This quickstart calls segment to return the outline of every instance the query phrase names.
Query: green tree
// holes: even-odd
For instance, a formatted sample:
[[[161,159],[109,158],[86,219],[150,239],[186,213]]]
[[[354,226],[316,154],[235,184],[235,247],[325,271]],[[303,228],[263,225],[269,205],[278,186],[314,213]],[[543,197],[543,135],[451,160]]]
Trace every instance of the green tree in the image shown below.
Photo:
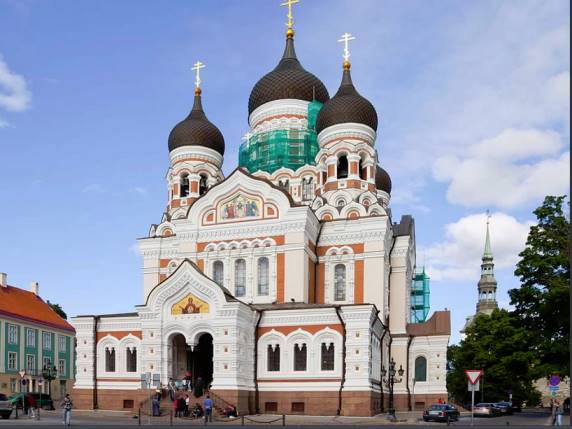
[[[51,308],[54,311],[62,318],[67,320],[67,315],[59,304],[53,303],[52,303],[48,300],[47,299],[47,303]]]
[[[484,401],[495,401],[508,400],[509,393],[513,394],[513,401],[521,401],[526,400],[530,405],[538,402],[538,394],[532,385],[533,378],[530,373],[531,366],[535,365],[535,353],[530,347],[531,334],[520,323],[519,319],[506,310],[496,310],[490,315],[478,315],[465,332],[466,336],[460,343],[449,347],[448,354],[449,370],[447,378],[447,389],[456,401],[465,404],[470,403],[471,396],[467,386],[468,381],[464,370],[477,369],[484,369],[484,381],[481,385],[484,389]],[[474,397],[477,402],[481,402],[481,391]]]
[[[539,223],[531,227],[527,240],[525,249],[521,252],[515,275],[520,278],[521,287],[509,290],[511,303],[515,308],[515,315],[519,317],[522,323],[533,335],[531,339],[538,353],[538,364],[534,369],[537,379],[555,373],[568,376],[570,369],[569,363],[570,299],[569,293],[570,269],[569,259],[570,241],[570,221],[563,209],[565,196],[547,196],[542,205],[534,211]]]

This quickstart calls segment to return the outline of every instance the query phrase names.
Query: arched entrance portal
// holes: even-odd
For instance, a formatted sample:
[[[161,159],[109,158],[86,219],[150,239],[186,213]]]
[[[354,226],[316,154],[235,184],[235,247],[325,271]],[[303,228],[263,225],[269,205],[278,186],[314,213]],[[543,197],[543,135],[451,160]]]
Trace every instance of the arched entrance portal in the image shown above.
[[[186,342],[185,337],[181,334],[174,335],[172,339],[172,377],[176,380],[181,380],[191,372],[193,385],[196,386],[197,379],[201,377],[203,381],[203,386],[206,387],[212,383],[213,377],[213,339],[210,334],[204,333],[199,338],[197,345],[192,349]]]

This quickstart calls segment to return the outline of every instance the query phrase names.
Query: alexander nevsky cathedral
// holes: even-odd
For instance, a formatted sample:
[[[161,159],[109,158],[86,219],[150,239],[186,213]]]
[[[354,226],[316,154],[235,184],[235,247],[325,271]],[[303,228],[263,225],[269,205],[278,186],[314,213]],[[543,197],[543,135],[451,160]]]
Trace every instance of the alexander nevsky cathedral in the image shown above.
[[[345,45],[340,84],[332,97],[320,79],[303,67],[295,50],[291,8],[295,1],[288,1],[289,21],[283,54],[275,68],[255,82],[248,101],[249,130],[239,151],[239,165],[225,178],[222,169],[226,140],[205,113],[199,75],[203,63],[195,64],[196,84],[191,112],[171,130],[168,139],[167,204],[158,224],[152,224],[146,237],[138,240],[143,262],[143,295],[132,313],[78,316],[72,320],[77,333],[77,374],[73,394],[75,408],[134,409],[148,405],[150,392],[161,391],[185,378],[195,385],[200,377],[217,406],[235,404],[240,415],[249,413],[369,416],[394,408],[398,410],[417,409],[446,398],[446,355],[450,332],[450,312],[438,311],[420,321],[412,317],[416,260],[415,225],[412,216],[393,217],[390,206],[392,184],[379,151],[378,114],[370,101],[358,92],[352,79],[348,48],[351,34],[341,36]]]

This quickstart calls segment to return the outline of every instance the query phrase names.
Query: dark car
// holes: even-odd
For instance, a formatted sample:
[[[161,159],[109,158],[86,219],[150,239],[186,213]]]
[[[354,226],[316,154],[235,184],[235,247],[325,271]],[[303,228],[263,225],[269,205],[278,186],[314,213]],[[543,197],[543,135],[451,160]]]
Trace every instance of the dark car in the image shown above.
[[[460,412],[454,407],[448,404],[434,404],[429,407],[429,409],[425,410],[423,414],[423,419],[425,422],[432,421],[441,421],[445,422],[450,421],[455,421],[459,419]]]
[[[9,399],[6,395],[0,393],[0,417],[3,419],[9,419],[13,409],[12,404]]]
[[[54,407],[52,398],[47,394],[34,392],[29,394],[29,395],[33,397],[35,401],[36,407],[41,408],[45,410],[52,410],[56,409]]]
[[[501,414],[510,415],[508,414],[513,414],[513,404],[510,402],[501,401],[503,402],[498,402],[493,404],[495,407],[499,409]]]

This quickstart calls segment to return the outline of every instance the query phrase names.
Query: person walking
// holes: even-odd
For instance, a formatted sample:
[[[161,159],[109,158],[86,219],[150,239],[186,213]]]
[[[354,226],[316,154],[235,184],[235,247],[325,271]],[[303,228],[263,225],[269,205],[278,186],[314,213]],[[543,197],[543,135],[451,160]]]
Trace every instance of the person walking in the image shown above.
[[[205,415],[205,422],[212,422],[212,418],[213,404],[212,399],[210,399],[210,395],[207,394],[206,397],[203,402],[203,406]]]
[[[63,413],[63,421],[64,425],[70,426],[71,424],[71,412],[73,405],[73,403],[71,399],[69,394],[66,394],[61,404],[62,407],[64,412]]]
[[[558,401],[555,405],[555,412],[554,423],[552,423],[556,426],[562,426],[562,419],[563,411],[562,407]]]
[[[190,398],[188,394],[186,394],[185,397],[185,402],[184,415],[185,417],[189,417],[190,405]]]

